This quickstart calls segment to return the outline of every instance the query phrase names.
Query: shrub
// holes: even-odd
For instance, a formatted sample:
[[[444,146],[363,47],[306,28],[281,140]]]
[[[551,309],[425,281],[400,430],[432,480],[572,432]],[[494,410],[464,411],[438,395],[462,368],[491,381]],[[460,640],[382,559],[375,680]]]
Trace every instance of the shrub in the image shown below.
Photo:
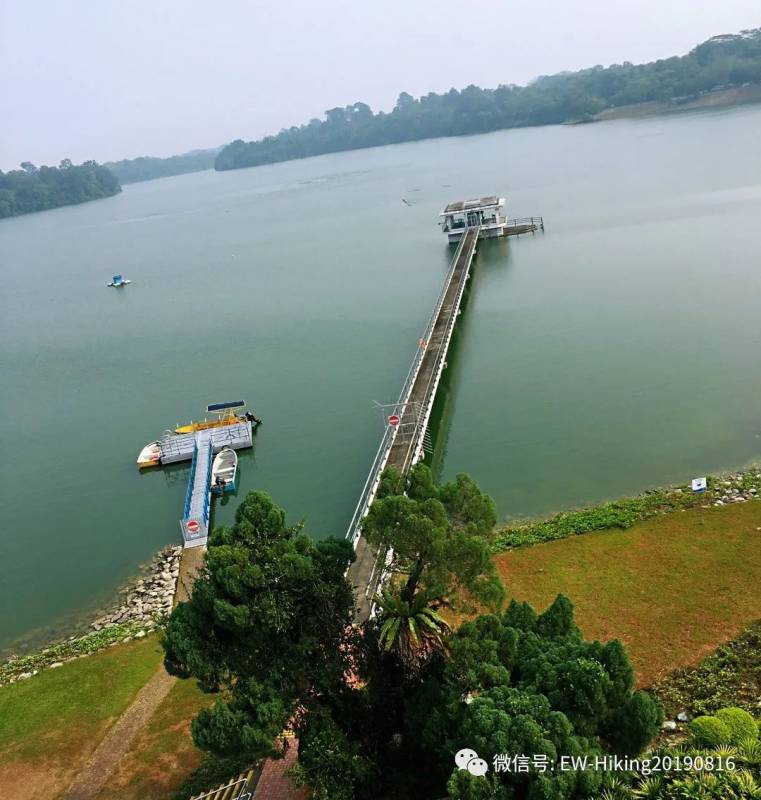
[[[610,738],[616,752],[623,753],[640,753],[649,742],[663,721],[663,714],[660,705],[645,692],[635,692],[618,710],[614,716],[615,722]]]
[[[694,719],[690,726],[693,737],[696,744],[709,747],[715,747],[724,744],[729,744],[731,737],[731,733],[729,727],[721,720],[715,717],[702,716]]]
[[[730,734],[730,742],[733,744],[738,744],[742,741],[748,739],[752,740],[757,738],[759,733],[759,728],[758,724],[748,712],[738,707],[729,707],[718,710],[715,716],[725,724],[729,730]]]

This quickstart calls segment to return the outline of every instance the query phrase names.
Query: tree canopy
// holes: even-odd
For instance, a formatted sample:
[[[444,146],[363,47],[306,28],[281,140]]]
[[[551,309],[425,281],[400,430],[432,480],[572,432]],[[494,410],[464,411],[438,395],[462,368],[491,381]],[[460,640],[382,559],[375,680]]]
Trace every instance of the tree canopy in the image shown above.
[[[318,703],[321,693],[335,693],[344,682],[349,665],[346,658],[352,636],[353,595],[344,575],[353,553],[349,542],[329,539],[314,544],[298,527],[287,527],[284,512],[263,492],[250,492],[239,507],[232,528],[217,528],[209,538],[205,574],[195,582],[190,600],[177,606],[165,631],[165,662],[168,672],[184,677],[194,676],[205,691],[219,693],[219,698],[212,709],[202,711],[193,723],[193,737],[199,747],[217,754],[259,757],[273,753],[275,741],[291,718]]]
[[[601,772],[587,771],[471,774],[455,767],[454,753],[470,747],[490,764],[497,753],[548,757],[595,755],[608,751],[633,755],[646,746],[660,725],[661,710],[647,694],[633,691],[633,672],[621,643],[585,642],[574,623],[571,601],[561,596],[541,615],[526,604],[512,602],[506,612],[478,616],[452,631],[442,630],[448,641],[414,670],[383,646],[383,614],[358,628],[352,626],[353,600],[345,572],[353,553],[347,541],[312,542],[299,528],[286,525],[284,512],[264,493],[251,492],[239,507],[232,527],[216,529],[210,538],[205,572],[195,583],[190,600],[174,609],[165,630],[165,664],[172,674],[195,678],[204,690],[219,695],[213,708],[199,712],[191,727],[198,747],[221,756],[256,759],[280,753],[274,744],[285,725],[293,726],[301,742],[294,776],[311,787],[314,800],[400,800],[411,797],[433,800],[447,793],[454,800],[521,800],[599,797]],[[460,570],[447,551],[460,552],[460,536],[476,538],[489,529],[494,507],[466,476],[440,487],[420,468],[406,478],[389,471],[384,477],[383,520],[397,505],[403,487],[419,510],[409,512],[421,530],[403,556],[414,572],[420,553],[426,553],[413,599],[433,585],[451,592],[471,575],[472,565]],[[435,541],[434,555],[426,548]]]
[[[471,85],[460,91],[454,88],[443,94],[430,93],[416,99],[403,91],[392,111],[374,113],[367,104],[360,102],[327,110],[324,119],[312,119],[309,123],[289,128],[256,141],[235,140],[222,149],[215,161],[216,170],[234,169],[340,151],[429,138],[489,132],[500,129],[587,120],[604,109],[648,101],[670,101],[681,103],[718,88],[726,88],[761,82],[761,32],[761,28],[734,35],[716,36],[695,47],[690,53],[640,65],[625,62],[607,67],[597,66],[578,71],[540,77],[526,86],[504,84],[495,89],[484,89]]]
[[[105,166],[109,168],[117,177],[122,184],[142,181],[205,170],[213,168],[215,158],[220,148],[197,150],[182,154],[163,158],[144,156],[112,162],[106,162]]]
[[[0,218],[9,217],[71,204],[76,204],[114,195],[122,191],[118,179],[107,168],[92,161],[87,161],[75,167],[69,158],[61,160],[59,167],[42,166],[38,168],[30,162],[21,162],[21,170],[14,170],[4,173],[0,170]]]
[[[630,755],[638,754],[658,731],[662,718],[661,709],[648,694],[634,691],[634,674],[622,645],[617,640],[606,644],[584,641],[573,620],[573,607],[568,599],[561,596],[540,616],[527,604],[512,603],[504,614],[480,616],[463,624],[450,637],[449,650],[430,661],[422,673],[410,676],[373,644],[377,629],[366,630],[358,663],[363,684],[324,699],[323,716],[302,718],[300,762],[304,778],[315,790],[317,798],[440,798],[447,790],[452,800],[507,799],[518,800],[600,797],[602,770],[531,770],[526,773],[494,771],[493,760],[496,755],[544,757],[548,766],[565,757],[599,756],[607,752]],[[465,747],[476,751],[490,766],[487,776],[474,776],[455,767],[453,755]]]
[[[392,572],[403,579],[401,598],[411,603],[418,592],[423,592],[429,602],[442,605],[479,603],[496,608],[503,599],[504,591],[490,554],[489,543],[496,520],[494,501],[482,492],[469,475],[459,474],[453,482],[438,487],[427,465],[419,464],[413,467],[408,476],[402,476],[393,468],[387,468],[382,475],[378,495],[363,524],[363,536],[374,546],[393,550]]]

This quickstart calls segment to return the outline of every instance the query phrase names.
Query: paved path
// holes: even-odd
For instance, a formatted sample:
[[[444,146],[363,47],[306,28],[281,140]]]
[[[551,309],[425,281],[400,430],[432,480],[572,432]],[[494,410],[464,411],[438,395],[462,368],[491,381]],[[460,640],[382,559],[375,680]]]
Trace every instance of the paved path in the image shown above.
[[[108,732],[64,795],[60,800],[94,800],[106,783],[120,761],[128,752],[136,736],[148,722],[177,679],[167,674],[162,663],[143,687],[131,704]],[[188,600],[194,579],[203,565],[205,550],[203,546],[183,550],[174,603]]]
[[[168,675],[162,665],[142,688],[133,702],[109,731],[96,749],[87,763],[68,790],[63,796],[63,800],[93,800],[105,785],[112,772],[127,753],[136,736],[151,717],[158,706],[168,693],[176,679]]]
[[[265,761],[262,771],[253,796],[254,800],[308,800],[311,794],[309,787],[296,788],[286,773],[296,763],[298,756],[298,741],[292,738],[282,759],[269,759]]]

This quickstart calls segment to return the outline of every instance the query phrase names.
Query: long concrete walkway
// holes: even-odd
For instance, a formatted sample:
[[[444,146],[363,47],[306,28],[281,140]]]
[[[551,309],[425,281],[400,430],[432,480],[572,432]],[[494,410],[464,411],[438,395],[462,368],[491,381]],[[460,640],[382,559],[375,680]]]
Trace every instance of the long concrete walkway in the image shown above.
[[[456,321],[476,250],[479,228],[473,227],[466,230],[453,258],[443,289],[420,344],[419,349],[396,407],[397,424],[387,429],[346,536],[354,542],[356,558],[348,572],[348,577],[354,589],[357,603],[356,622],[361,623],[370,617],[373,600],[383,573],[383,553],[379,554],[361,535],[362,522],[374,499],[383,469],[391,465],[404,474],[422,457],[424,439]]]

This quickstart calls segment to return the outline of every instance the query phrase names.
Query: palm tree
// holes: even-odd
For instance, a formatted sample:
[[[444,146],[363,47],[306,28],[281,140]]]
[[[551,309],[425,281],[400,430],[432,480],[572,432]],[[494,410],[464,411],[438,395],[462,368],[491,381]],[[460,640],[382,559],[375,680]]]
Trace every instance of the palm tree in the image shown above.
[[[375,600],[382,613],[382,622],[379,641],[381,647],[387,652],[394,652],[402,664],[411,671],[418,671],[436,652],[446,649],[445,638],[449,630],[449,624],[432,608],[425,592],[419,592],[409,601],[387,591]]]
[[[754,738],[746,738],[739,742],[736,748],[736,754],[739,760],[751,767],[756,767],[761,766],[761,740]]]

